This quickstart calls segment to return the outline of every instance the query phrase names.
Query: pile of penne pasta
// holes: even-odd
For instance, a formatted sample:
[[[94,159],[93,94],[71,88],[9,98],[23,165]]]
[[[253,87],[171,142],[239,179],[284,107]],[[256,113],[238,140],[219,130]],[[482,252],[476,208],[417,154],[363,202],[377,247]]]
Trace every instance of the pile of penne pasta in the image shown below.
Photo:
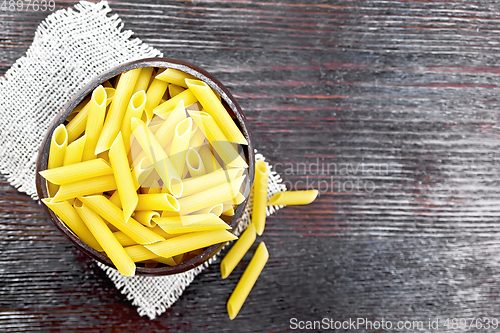
[[[134,276],[137,264],[151,269],[160,265],[177,265],[198,255],[208,246],[238,238],[227,230],[235,208],[245,200],[243,193],[248,185],[248,165],[243,153],[243,145],[249,144],[227,111],[219,95],[205,83],[177,69],[140,68],[123,73],[99,85],[52,134],[47,169],[39,172],[46,180],[49,197],[42,200],[82,241],[99,252],[104,252],[123,275]]]

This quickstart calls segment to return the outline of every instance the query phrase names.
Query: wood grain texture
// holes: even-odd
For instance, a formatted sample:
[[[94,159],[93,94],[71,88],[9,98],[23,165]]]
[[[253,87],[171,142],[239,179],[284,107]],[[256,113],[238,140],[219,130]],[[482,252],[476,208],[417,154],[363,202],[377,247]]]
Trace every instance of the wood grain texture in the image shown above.
[[[196,278],[174,306],[153,322],[140,316],[92,261],[79,252],[50,224],[39,205],[0,179],[0,331],[91,331],[274,332],[290,330],[290,319],[319,320],[325,317],[340,320],[361,317],[373,320],[426,320],[430,318],[499,317],[500,241],[500,153],[498,147],[500,131],[499,37],[500,5],[493,1],[277,1],[109,1],[111,7],[138,38],[163,51],[165,56],[189,61],[209,71],[235,95],[248,119],[256,148],[275,166],[287,183],[299,189],[320,188],[321,196],[310,206],[288,207],[269,218],[262,240],[267,244],[271,258],[237,318],[230,322],[225,311],[226,301],[249,260],[249,254],[226,281],[219,278],[218,263]],[[0,12],[0,73],[4,73],[29,47],[37,25],[49,14],[30,10],[26,12]],[[56,1],[57,8],[72,6],[76,1]]]

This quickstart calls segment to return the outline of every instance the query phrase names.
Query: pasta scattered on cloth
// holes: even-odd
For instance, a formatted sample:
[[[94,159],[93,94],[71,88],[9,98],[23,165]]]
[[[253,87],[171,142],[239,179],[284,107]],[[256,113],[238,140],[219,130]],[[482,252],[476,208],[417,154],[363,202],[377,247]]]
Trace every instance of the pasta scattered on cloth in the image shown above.
[[[14,64],[0,80],[0,127],[2,131],[0,138],[0,171],[14,187],[36,199],[35,174],[35,166],[39,148],[48,128],[57,114],[76,92],[94,77],[124,62],[145,58],[162,56],[161,52],[147,45],[138,39],[131,39],[132,31],[122,31],[123,25],[118,15],[108,15],[111,11],[106,1],[95,4],[83,1],[72,8],[56,11],[45,19],[37,28],[33,42],[25,56],[17,60]],[[203,265],[184,273],[161,277],[125,277],[116,270],[99,264],[115,284],[138,309],[139,315],[146,315],[152,319],[161,314],[177,300],[185,289],[202,270],[216,260],[216,256]],[[268,196],[287,190],[279,175],[270,169],[268,180]],[[238,236],[250,223],[249,213],[252,206],[251,197],[236,233]],[[266,214],[270,214],[283,206],[268,206]],[[262,155],[256,153],[256,159],[265,159]]]

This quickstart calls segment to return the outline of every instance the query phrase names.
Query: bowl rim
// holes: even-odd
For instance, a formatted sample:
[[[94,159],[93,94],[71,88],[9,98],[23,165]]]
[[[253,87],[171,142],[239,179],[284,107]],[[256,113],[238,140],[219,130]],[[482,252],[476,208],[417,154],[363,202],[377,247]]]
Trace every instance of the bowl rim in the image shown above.
[[[109,79],[123,72],[139,68],[150,67],[171,68],[180,70],[193,76],[203,81],[218,93],[235,116],[240,129],[248,142],[247,146],[243,146],[249,166],[248,176],[245,180],[247,183],[245,197],[245,201],[238,205],[229,223],[231,233],[235,232],[240,222],[249,197],[249,193],[253,183],[255,169],[255,157],[251,137],[244,114],[236,100],[223,84],[205,70],[185,61],[166,58],[145,58],[120,64],[94,77],[69,100],[57,114],[48,129],[39,150],[36,162],[36,185],[39,201],[56,227],[79,249],[90,257],[112,268],[116,268],[109,258],[89,246],[77,237],[41,200],[48,197],[45,179],[39,173],[47,168],[48,156],[50,145],[50,139],[55,128],[64,122],[77,105],[84,100],[87,95],[92,92],[95,87]],[[205,249],[202,253],[187,261],[177,265],[155,268],[136,267],[136,275],[144,275],[161,276],[181,273],[192,269],[203,264],[221,250],[227,242],[212,245]]]

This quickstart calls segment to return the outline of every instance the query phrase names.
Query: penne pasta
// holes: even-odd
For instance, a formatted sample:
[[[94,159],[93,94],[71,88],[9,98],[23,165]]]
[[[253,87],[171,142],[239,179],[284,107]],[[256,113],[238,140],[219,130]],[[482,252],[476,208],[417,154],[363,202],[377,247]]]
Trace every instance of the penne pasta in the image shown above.
[[[80,200],[87,206],[103,218],[135,241],[139,244],[150,244],[164,240],[164,238],[155,233],[132,218],[125,222],[122,211],[102,195],[81,197]]]
[[[214,120],[226,138],[231,142],[247,145],[248,143],[244,136],[233,120],[212,89],[207,84],[202,81],[193,79],[186,79],[185,81],[189,89],[194,95],[196,99],[200,102],[204,109]]]
[[[141,186],[143,186],[146,182],[146,181],[153,171],[154,170],[153,165],[148,159],[147,157],[144,157],[135,165],[132,171],[132,173],[136,189],[137,189]]]
[[[180,198],[179,200],[180,208],[179,213],[183,215],[191,213],[207,207],[211,207],[225,201],[232,200],[237,194],[245,178],[245,176],[237,178],[229,181],[229,182],[221,184],[207,190],[202,191],[189,196]]]
[[[103,126],[102,131],[97,144],[95,153],[98,154],[109,149],[120,130],[126,110],[128,104],[132,95],[135,86],[141,69],[135,69],[121,74],[116,88],[115,95],[112,101]]]
[[[78,163],[82,161],[84,146],[85,148],[86,135],[83,135],[83,136],[69,144],[67,146],[64,158],[63,165],[64,166],[70,165]]]
[[[152,227],[156,226],[156,223],[151,219],[155,218],[159,218],[160,216],[159,212],[153,211],[137,211],[133,216],[135,220],[144,225],[148,227]]]
[[[137,211],[147,211],[156,210],[178,212],[180,208],[179,201],[173,196],[169,194],[165,193],[161,193],[157,194],[139,194],[138,197]]]
[[[198,151],[204,165],[206,173],[210,173],[216,170],[222,169],[221,165],[219,163],[215,157],[214,157],[209,144],[205,144],[200,147],[199,151]]]
[[[230,216],[234,216],[234,210],[233,205],[229,205],[224,204],[223,209],[223,213],[220,215]]]
[[[161,146],[165,148],[172,140],[174,135],[177,124],[186,119],[186,112],[184,106],[184,102],[181,100],[169,114],[167,120],[165,120],[155,133],[155,137],[156,137]]]
[[[51,202],[55,203],[83,196],[99,194],[103,192],[115,190],[117,189],[116,183],[113,175],[106,175],[108,176],[103,176],[92,178],[82,180],[66,184],[61,186],[54,197],[52,198]]]
[[[151,79],[152,74],[154,69],[153,67],[143,67],[145,68],[141,68],[141,70],[135,86],[133,92],[135,93],[141,91],[145,91],[148,89]]]
[[[55,213],[74,234],[86,244],[94,249],[99,252],[104,251],[97,241],[75,210],[75,209],[68,201],[64,201],[59,203],[51,203],[49,199],[46,198],[41,200],[45,205]]]
[[[144,110],[146,102],[146,93],[142,90],[135,93],[131,98],[126,111],[121,127],[121,131],[123,138],[123,142],[125,147],[125,151],[127,155],[131,148],[131,132],[132,134],[131,125],[131,118],[138,118],[140,119]]]
[[[173,165],[179,175],[183,174],[185,163],[186,165],[186,154],[189,147],[190,138],[192,126],[192,118],[186,118],[177,124],[175,128],[173,138],[172,145],[170,151],[170,158]]]
[[[152,231],[161,236],[165,239],[168,239],[173,238],[178,236],[180,235],[172,235],[167,233],[157,225],[154,227],[149,229]]]
[[[126,276],[134,276],[136,266],[132,260],[101,218],[101,217],[84,205],[75,207],[75,209],[96,239],[120,273]]]
[[[138,201],[138,197],[132,174],[130,170],[126,152],[121,132],[119,132],[109,150],[109,157],[115,180],[117,187],[117,191],[120,198],[122,208],[125,222],[127,222],[136,208]]]
[[[268,260],[269,254],[264,242],[261,242],[257,248],[249,264],[245,270],[229,299],[227,305],[227,309],[229,317],[231,320],[235,318],[239,312],[243,304]]]
[[[44,170],[39,172],[40,175],[53,184],[62,185],[84,180],[85,179],[109,175],[113,173],[110,165],[102,159],[97,159],[88,161]]]
[[[202,111],[187,111],[197,125],[199,129],[203,132],[214,149],[226,165],[233,167],[243,167],[247,168],[248,164],[244,160],[239,154],[237,148],[235,148],[231,142],[228,142],[221,130],[215,122],[213,118],[207,113]]]
[[[176,262],[171,258],[165,258],[159,257],[148,249],[141,245],[136,245],[134,246],[125,247],[125,250],[134,262],[139,262],[149,260],[153,260],[172,266],[176,265]]]
[[[196,124],[195,123],[192,125],[196,126],[196,127],[191,136],[191,140],[189,146],[190,147],[198,152],[200,149],[205,143],[205,136],[201,129],[198,129]]]
[[[209,213],[204,213],[202,214],[195,214],[182,216],[164,217],[159,217],[153,218],[153,221],[159,225],[167,226],[178,225],[185,226],[189,226],[195,224],[217,224],[220,222],[226,223],[216,215]]]
[[[256,233],[255,228],[252,223],[239,238],[231,248],[229,252],[225,255],[220,265],[221,276],[223,280],[228,277],[250,248],[254,242],[256,238]]]
[[[158,242],[153,244],[145,245],[145,247],[159,256],[167,258],[183,254],[187,252],[217,244],[227,242],[227,241],[237,239],[237,237],[226,230],[214,230],[216,231],[199,232],[195,232],[168,239],[164,241]]]
[[[164,71],[156,76],[155,78],[181,87],[187,88],[187,83],[186,85],[185,79],[196,79],[195,77],[189,74],[179,70],[171,68],[169,68]]]
[[[153,117],[153,109],[160,104],[161,99],[168,87],[168,83],[160,80],[154,79],[151,84],[147,91],[146,96],[146,102],[145,111],[147,118],[147,122],[150,122]]]
[[[66,149],[68,142],[68,134],[64,125],[62,124],[56,128],[52,134],[50,142],[49,155],[48,159],[47,168],[48,169],[56,168],[62,166],[65,158]],[[53,196],[58,191],[59,187],[58,186],[49,182],[48,181],[47,186],[49,197]]]
[[[170,84],[168,89],[170,97],[174,97],[179,94],[185,90],[186,89],[182,87],[174,84]]]
[[[102,85],[99,85],[93,92],[89,104],[89,108],[85,132],[87,137],[83,154],[82,160],[87,161],[96,158],[97,153],[94,152],[102,130],[106,113],[106,103],[107,99],[106,92]]]
[[[200,155],[199,154],[194,148],[190,148],[187,150],[186,157],[186,164],[187,170],[192,177],[197,177],[201,176],[205,174],[205,168]]]
[[[176,197],[181,197],[183,189],[182,181],[170,161],[167,155],[154,136],[140,119],[132,118],[132,128],[133,134],[139,143],[161,178],[166,186],[170,193]]]
[[[159,105],[153,109],[153,113],[164,119],[168,116],[169,112],[173,110],[177,106],[180,101],[183,101],[185,106],[189,106],[197,101],[193,94],[190,90],[186,90],[181,93],[163,103]]]
[[[275,205],[304,205],[309,204],[315,200],[318,194],[318,190],[308,190],[306,191],[289,191],[281,192],[277,193],[271,197],[267,203],[268,206]]]
[[[171,224],[173,225],[158,224],[164,231],[170,234],[182,234],[195,232],[208,231],[227,229],[232,228],[222,220],[220,220],[220,223],[213,223],[207,224],[201,223],[197,223],[185,226],[180,223],[176,225]]]
[[[187,196],[206,190],[223,183],[226,183],[236,178],[236,174],[239,174],[239,169],[229,169],[227,170],[221,169],[198,177],[189,178],[183,181],[183,196]]]
[[[258,160],[255,164],[255,176],[253,192],[252,224],[255,226],[256,232],[259,236],[263,233],[265,226],[266,214],[267,198],[268,176],[268,169],[266,163],[262,160]]]
[[[128,246],[137,245],[137,244],[134,240],[129,237],[124,233],[121,231],[115,231],[117,232],[113,232],[113,234],[120,244],[124,247]]]
[[[68,142],[72,142],[78,138],[85,131],[89,109],[90,109],[90,104],[87,102],[85,105],[78,113],[66,126],[68,133]],[[111,87],[105,87],[107,98],[106,105],[110,104],[114,97],[115,89]]]
[[[210,213],[216,215],[216,216],[220,216],[222,214],[224,206],[221,202],[220,204],[212,206],[213,207],[207,207],[198,211],[197,211],[192,214],[206,214]]]

